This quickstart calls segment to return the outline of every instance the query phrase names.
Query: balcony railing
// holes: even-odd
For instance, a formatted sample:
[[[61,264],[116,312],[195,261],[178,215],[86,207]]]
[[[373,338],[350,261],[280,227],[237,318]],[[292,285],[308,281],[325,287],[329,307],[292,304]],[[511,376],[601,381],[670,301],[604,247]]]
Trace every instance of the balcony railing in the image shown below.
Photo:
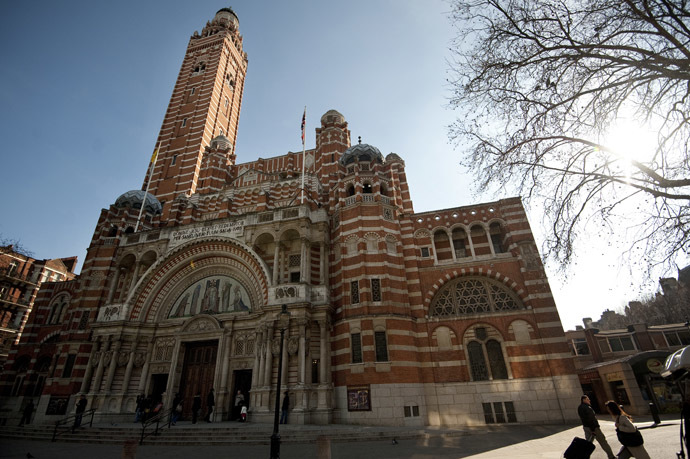
[[[0,269],[0,277],[5,277],[10,279],[14,281],[17,281],[33,285],[37,285],[35,282],[31,281],[28,274],[25,274],[16,272],[16,268],[12,267],[4,267]]]

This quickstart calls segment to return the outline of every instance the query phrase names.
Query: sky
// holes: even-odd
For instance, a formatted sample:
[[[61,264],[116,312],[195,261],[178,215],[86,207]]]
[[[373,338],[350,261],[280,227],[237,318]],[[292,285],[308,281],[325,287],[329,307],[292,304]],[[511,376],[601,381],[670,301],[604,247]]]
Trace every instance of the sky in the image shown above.
[[[78,256],[80,268],[100,213],[126,191],[140,189],[190,36],[204,26],[220,8],[231,6],[238,15],[249,63],[236,144],[237,163],[301,150],[300,123],[306,105],[306,149],[315,147],[314,129],[320,125],[320,116],[330,109],[338,110],[348,121],[353,144],[360,135],[363,142],[378,147],[384,155],[393,152],[403,157],[415,211],[422,212],[496,200],[498,196],[472,193],[473,178],[459,164],[463,148],[448,141],[448,127],[456,114],[448,107],[450,47],[455,31],[448,17],[449,3],[438,0],[350,0],[346,2],[237,0],[231,3],[202,0],[130,1],[107,2],[38,0],[30,2],[0,1],[0,129],[1,147],[0,179],[4,187],[0,207],[0,236],[18,240],[39,259]],[[578,250],[578,263],[564,275],[547,263],[547,274],[565,330],[576,328],[585,316],[597,320],[604,309],[618,309],[644,292],[656,292],[657,282],[632,276],[618,258],[619,253],[593,239]],[[538,245],[543,241],[542,212],[538,207],[527,210]]]

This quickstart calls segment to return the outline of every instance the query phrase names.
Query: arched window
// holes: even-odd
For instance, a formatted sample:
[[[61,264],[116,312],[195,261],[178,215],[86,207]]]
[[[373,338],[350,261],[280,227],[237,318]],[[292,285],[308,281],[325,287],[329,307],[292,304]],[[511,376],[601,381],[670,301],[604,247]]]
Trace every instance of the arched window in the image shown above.
[[[472,380],[476,381],[487,380],[489,379],[486,362],[481,344],[476,341],[471,341],[467,346]]]
[[[508,379],[508,376],[505,362],[502,350],[501,345],[498,341],[492,339],[486,342],[486,347],[491,373],[493,379]]]
[[[466,277],[450,282],[440,289],[433,299],[430,306],[430,316],[451,317],[478,314],[495,313],[523,309],[522,303],[515,293],[510,290],[504,285],[491,279],[480,277]]]
[[[492,244],[494,249],[494,254],[503,253],[506,251],[504,241],[505,237],[505,233],[503,229],[499,223],[495,222],[490,225],[490,235]]]
[[[355,192],[355,188],[354,185],[349,185],[347,188],[347,196],[354,196]]]
[[[372,186],[370,183],[365,183],[363,186],[363,190],[361,191],[365,194],[371,194],[372,192]]]
[[[383,196],[387,196],[387,190],[385,186],[383,185],[381,185],[380,188],[380,194]]]
[[[451,249],[450,241],[447,235],[444,230],[437,230],[434,234],[433,242],[438,261],[445,261],[453,259]]]
[[[508,379],[508,374],[500,342],[494,339],[490,339],[485,342],[475,341],[477,340],[470,341],[467,345],[467,349],[470,366],[470,370],[473,381]]]

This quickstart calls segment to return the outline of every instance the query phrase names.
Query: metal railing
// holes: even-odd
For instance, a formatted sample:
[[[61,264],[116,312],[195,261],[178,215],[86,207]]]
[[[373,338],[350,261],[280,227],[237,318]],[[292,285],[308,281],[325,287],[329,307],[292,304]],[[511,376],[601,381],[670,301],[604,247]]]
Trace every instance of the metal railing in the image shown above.
[[[52,442],[55,442],[58,436],[68,432],[75,432],[76,427],[75,422],[79,416],[81,420],[79,424],[79,427],[83,425],[88,424],[90,428],[93,424],[93,419],[96,409],[92,409],[84,412],[84,413],[72,415],[62,419],[55,422],[54,432],[53,433]],[[88,416],[90,417],[88,423],[84,423],[84,419]]]
[[[142,430],[139,444],[143,445],[144,439],[152,435],[156,436],[160,435],[159,431],[161,430],[161,423],[165,427],[170,428],[173,408],[154,414],[147,419],[142,420]],[[146,432],[150,427],[152,430]],[[155,424],[155,428],[151,427]]]

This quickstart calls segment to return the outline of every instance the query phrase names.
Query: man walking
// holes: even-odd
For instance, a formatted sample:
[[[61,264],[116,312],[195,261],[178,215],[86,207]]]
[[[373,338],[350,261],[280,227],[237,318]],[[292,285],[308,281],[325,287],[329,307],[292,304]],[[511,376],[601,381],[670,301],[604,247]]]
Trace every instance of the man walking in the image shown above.
[[[597,420],[589,398],[586,394],[581,397],[581,403],[578,408],[578,414],[581,420],[586,440],[592,443],[595,438],[606,453],[609,459],[616,459],[616,457],[613,453],[611,448],[607,442],[605,435],[603,433]]]
[[[82,394],[79,400],[76,404],[76,411],[75,418],[72,430],[74,434],[75,429],[80,427],[82,421],[83,415],[86,409],[87,401],[84,395]]]
[[[212,420],[211,416],[214,410],[215,402],[214,390],[215,389],[211,388],[208,394],[207,399],[207,409],[206,422],[210,423]]]

